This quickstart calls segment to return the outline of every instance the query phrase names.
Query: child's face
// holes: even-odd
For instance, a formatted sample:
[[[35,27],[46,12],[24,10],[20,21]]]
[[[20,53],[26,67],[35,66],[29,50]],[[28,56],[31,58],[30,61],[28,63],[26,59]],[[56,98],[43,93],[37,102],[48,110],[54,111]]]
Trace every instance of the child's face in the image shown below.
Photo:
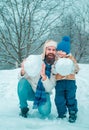
[[[66,57],[67,53],[66,55],[66,52],[62,51],[57,51],[57,54],[58,56],[64,58],[62,57]]]

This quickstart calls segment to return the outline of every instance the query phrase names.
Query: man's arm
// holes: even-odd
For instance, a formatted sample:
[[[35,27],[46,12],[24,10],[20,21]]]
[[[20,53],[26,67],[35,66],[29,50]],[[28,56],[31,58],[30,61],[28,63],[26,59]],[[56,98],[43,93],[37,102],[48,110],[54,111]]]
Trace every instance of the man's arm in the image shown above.
[[[42,78],[42,82],[46,91],[47,92],[51,92],[52,90],[55,86],[55,76],[51,74],[50,80],[45,73],[45,64],[42,64],[42,69],[40,74]]]

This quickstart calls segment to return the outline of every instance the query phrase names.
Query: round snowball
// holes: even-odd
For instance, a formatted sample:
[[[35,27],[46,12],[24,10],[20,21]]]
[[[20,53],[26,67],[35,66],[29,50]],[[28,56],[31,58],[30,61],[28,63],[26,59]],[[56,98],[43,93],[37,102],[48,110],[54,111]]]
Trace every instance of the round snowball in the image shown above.
[[[26,60],[24,64],[24,68],[28,75],[32,77],[34,77],[38,75],[40,73],[42,65],[42,60],[40,55],[30,55]]]
[[[74,65],[72,60],[68,58],[61,58],[56,62],[55,66],[56,72],[63,76],[64,76],[68,75],[72,73],[74,69]]]

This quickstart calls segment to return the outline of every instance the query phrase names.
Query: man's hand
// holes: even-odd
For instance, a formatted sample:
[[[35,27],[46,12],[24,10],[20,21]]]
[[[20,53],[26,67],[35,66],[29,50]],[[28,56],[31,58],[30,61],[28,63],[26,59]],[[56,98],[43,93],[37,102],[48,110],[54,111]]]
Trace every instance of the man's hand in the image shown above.
[[[21,75],[22,77],[25,73],[24,67],[24,63],[26,60],[27,59],[23,60],[23,62],[21,64]]]
[[[46,78],[45,70],[45,66],[46,67],[44,63],[42,65],[41,73],[40,74],[42,78],[43,81],[46,80],[47,76]]]

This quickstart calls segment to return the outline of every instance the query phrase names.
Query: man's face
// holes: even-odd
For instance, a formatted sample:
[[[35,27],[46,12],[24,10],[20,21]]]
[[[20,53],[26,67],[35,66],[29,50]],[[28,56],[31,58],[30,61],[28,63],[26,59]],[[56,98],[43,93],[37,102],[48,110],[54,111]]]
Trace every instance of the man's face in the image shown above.
[[[54,63],[55,59],[56,52],[56,48],[53,46],[49,46],[51,47],[46,47],[45,54],[45,56],[47,63],[52,64]]]

